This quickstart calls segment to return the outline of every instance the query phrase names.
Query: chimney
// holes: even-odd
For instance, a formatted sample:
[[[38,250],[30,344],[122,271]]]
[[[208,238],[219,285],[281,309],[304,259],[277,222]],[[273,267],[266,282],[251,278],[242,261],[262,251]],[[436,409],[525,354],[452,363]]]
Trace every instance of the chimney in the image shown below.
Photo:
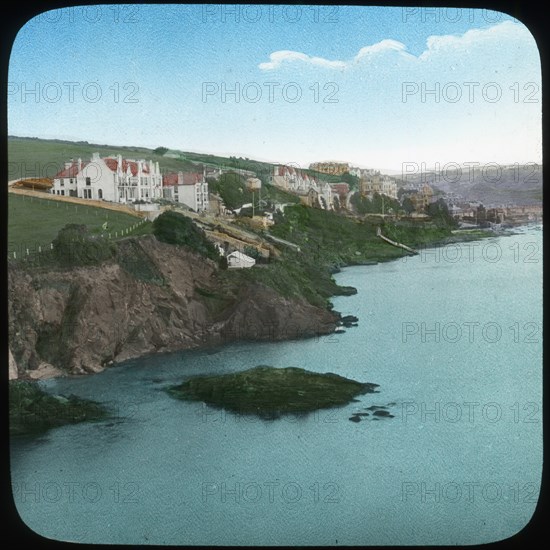
[[[92,154],[92,162],[96,162],[100,160],[99,154],[100,153],[96,152]]]
[[[81,172],[82,168],[82,162],[81,158],[78,158],[78,172]]]
[[[64,165],[64,169],[66,170],[70,169],[73,163],[72,162],[72,161],[68,162],[65,162]]]

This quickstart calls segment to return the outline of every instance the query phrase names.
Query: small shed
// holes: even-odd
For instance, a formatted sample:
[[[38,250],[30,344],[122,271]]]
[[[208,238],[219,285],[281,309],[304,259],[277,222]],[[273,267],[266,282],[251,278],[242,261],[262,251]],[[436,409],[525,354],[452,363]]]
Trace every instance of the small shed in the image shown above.
[[[246,268],[250,268],[255,265],[256,262],[255,259],[239,251],[236,251],[231,253],[227,256],[228,268],[240,268],[238,269]]]

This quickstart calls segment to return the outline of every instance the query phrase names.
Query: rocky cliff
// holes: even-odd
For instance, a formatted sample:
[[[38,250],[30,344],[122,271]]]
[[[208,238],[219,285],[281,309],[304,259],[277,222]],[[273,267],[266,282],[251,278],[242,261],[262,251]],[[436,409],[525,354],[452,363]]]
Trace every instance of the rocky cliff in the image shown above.
[[[218,265],[186,248],[164,244],[149,236],[120,241],[117,260],[94,267],[25,270],[14,266],[8,267],[10,377],[47,377],[62,373],[81,374],[101,371],[108,364],[151,353],[173,351],[227,343],[237,340],[279,340],[325,334],[334,330],[338,314],[315,307],[303,300],[284,298],[269,287],[252,282],[240,287],[225,280],[220,286]]]

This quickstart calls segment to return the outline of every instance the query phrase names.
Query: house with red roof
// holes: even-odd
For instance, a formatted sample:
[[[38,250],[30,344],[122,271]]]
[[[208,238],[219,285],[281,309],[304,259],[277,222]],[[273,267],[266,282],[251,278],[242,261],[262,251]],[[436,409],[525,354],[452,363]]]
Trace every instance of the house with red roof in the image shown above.
[[[164,198],[178,202],[187,206],[196,212],[209,210],[209,198],[208,185],[204,173],[194,172],[183,172],[179,172],[167,173],[163,175],[163,196]]]
[[[99,153],[93,153],[91,161],[83,161],[79,159],[64,163],[64,168],[55,175],[50,193],[62,196],[72,196],[87,199],[103,200],[112,202],[131,203],[138,200],[151,201],[162,196],[162,176],[157,162],[141,160],[123,159],[122,156],[100,158]]]

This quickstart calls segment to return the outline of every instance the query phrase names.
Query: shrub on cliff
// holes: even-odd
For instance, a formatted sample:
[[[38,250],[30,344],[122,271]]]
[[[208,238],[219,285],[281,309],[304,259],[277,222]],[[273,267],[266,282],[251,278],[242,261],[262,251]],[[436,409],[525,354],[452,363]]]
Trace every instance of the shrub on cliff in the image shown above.
[[[218,261],[219,254],[216,248],[207,238],[205,232],[194,224],[192,220],[188,217],[173,211],[166,211],[157,217],[153,223],[153,232],[158,240],[169,244],[182,245],[186,246],[204,256],[212,259]]]
[[[86,225],[68,224],[61,229],[53,242],[53,254],[55,259],[58,264],[66,267],[71,267],[97,265],[113,257],[114,256],[115,248],[113,244],[105,238],[97,237],[92,237],[89,233]]]

